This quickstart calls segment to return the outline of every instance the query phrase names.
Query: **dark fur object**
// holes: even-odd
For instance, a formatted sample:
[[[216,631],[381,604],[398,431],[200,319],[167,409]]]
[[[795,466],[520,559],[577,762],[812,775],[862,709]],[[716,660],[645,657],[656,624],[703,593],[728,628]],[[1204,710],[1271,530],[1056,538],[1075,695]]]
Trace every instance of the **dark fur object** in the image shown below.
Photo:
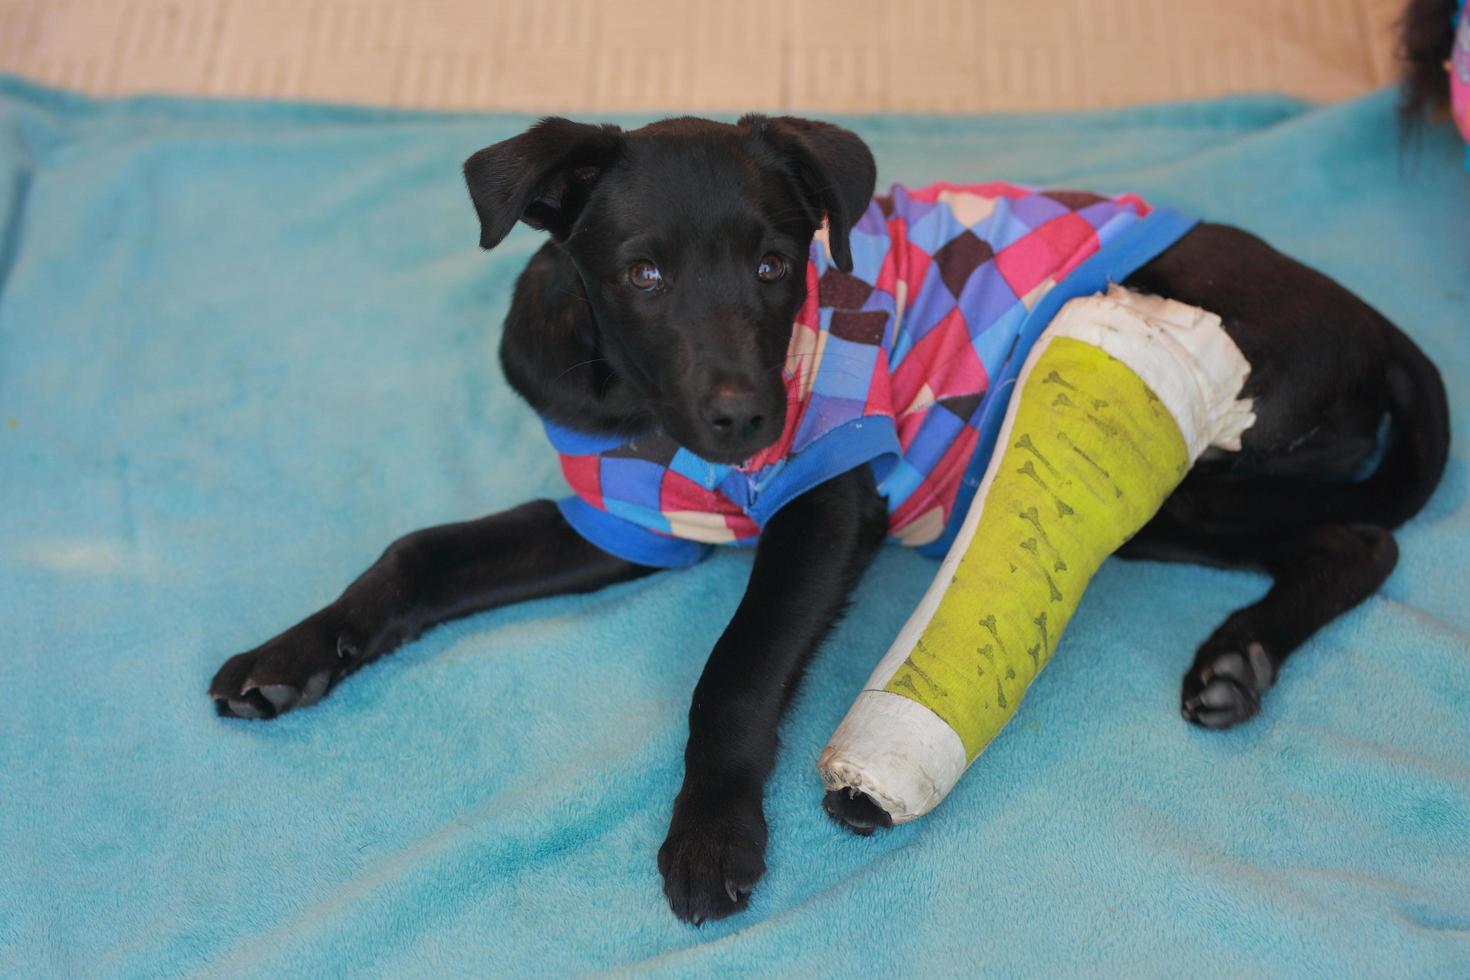
[[[1454,39],[1453,17],[1457,6],[1456,0],[1410,0],[1398,22],[1398,58],[1401,66],[1400,117],[1405,127],[1410,129],[1427,118],[1445,110],[1449,100],[1449,79],[1444,64],[1451,55]]]
[[[496,246],[519,220],[551,235],[520,275],[502,339],[501,362],[514,388],[542,415],[581,431],[632,434],[656,425],[699,456],[743,460],[778,438],[786,405],[780,372],[805,285],[809,246],[825,215],[833,259],[849,267],[848,234],[874,192],[875,162],[858,136],[839,127],[800,119],[748,116],[734,126],[686,117],[630,132],[554,118],[472,156],[464,168],[486,248]],[[1246,389],[1257,415],[1238,452],[1209,452],[1121,555],[1262,569],[1274,580],[1263,599],[1232,614],[1198,649],[1182,681],[1181,711],[1195,725],[1221,729],[1252,717],[1293,651],[1324,624],[1372,594],[1390,573],[1398,555],[1391,530],[1425,505],[1445,466],[1450,432],[1445,392],[1435,367],[1404,334],[1350,291],[1241,230],[1203,223],[1123,283],[1213,311],[1253,367]],[[818,485],[777,512],[762,530],[743,600],[711,653],[691,700],[684,778],[657,861],[674,913],[694,923],[740,910],[763,871],[767,832],[761,797],[776,756],[778,725],[812,654],[838,617],[885,535],[888,514],[869,467],[861,466]],[[399,539],[334,602],[257,648],[227,659],[209,689],[222,715],[267,719],[316,701],[352,672],[440,622],[534,597],[589,591],[654,571],[600,551],[576,534],[553,503],[543,500],[466,523],[427,528]],[[834,819],[857,833],[871,833],[884,816],[863,796],[830,793],[824,804]],[[1385,415],[1393,433],[1374,474],[1351,482],[1374,456]]]

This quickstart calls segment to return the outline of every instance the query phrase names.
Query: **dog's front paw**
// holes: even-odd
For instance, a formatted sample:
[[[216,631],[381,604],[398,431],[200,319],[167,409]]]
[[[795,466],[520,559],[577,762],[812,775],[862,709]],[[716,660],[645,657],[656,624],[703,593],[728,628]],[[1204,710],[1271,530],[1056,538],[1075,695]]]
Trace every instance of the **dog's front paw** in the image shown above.
[[[209,687],[209,694],[220,716],[270,720],[294,708],[312,705],[360,661],[361,646],[343,629],[321,617],[313,617],[295,626],[256,649],[233,656],[220,667]]]
[[[1276,665],[1262,644],[1254,641],[1231,643],[1217,637],[1207,642],[1198,654],[1194,665],[1183,679],[1182,714],[1186,720],[1207,728],[1223,729],[1247,720],[1259,711],[1262,696],[1275,680]]]
[[[758,791],[753,799],[725,794],[693,794],[686,789],[676,801],[668,835],[658,854],[658,866],[664,882],[664,892],[676,916],[697,926],[705,920],[726,917],[747,907],[749,893],[765,871],[764,856],[767,843],[767,830]]]
[[[878,828],[892,828],[892,817],[868,795],[852,789],[838,789],[829,791],[824,795],[823,806],[828,815],[835,821],[857,835],[869,836]]]

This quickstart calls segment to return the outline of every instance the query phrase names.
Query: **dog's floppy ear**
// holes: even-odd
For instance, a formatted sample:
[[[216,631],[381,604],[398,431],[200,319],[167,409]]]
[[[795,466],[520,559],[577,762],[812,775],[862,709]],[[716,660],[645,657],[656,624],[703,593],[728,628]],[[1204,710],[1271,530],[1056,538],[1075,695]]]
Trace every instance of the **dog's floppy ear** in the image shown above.
[[[549,116],[518,136],[479,150],[464,163],[464,176],[481,224],[480,247],[490,250],[504,239],[518,220],[534,228],[549,231],[556,239],[567,237],[593,183],[622,150],[622,132],[617,126],[584,124]]]
[[[838,267],[846,273],[852,270],[852,259],[848,239],[850,230],[869,205],[875,188],[876,168],[873,156],[863,141],[852,132],[831,124],[794,117],[768,117],[752,113],[740,119],[739,125],[749,128],[754,139],[775,153],[784,171],[793,181],[814,223],[819,225],[824,211],[827,218],[831,254]]]

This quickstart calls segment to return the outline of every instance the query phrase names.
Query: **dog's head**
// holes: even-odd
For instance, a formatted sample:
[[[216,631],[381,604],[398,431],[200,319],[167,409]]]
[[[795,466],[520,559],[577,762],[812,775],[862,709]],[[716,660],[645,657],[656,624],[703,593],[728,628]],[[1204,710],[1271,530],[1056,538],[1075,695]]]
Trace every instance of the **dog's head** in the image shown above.
[[[615,374],[646,400],[648,410],[674,440],[705,459],[739,463],[773,443],[781,434],[787,406],[782,371],[795,317],[804,299],[808,249],[825,217],[831,254],[839,268],[851,270],[848,232],[870,202],[876,175],[872,156],[859,137],[834,125],[794,118],[750,115],[733,125],[692,118],[669,119],[632,131],[550,117],[516,137],[477,152],[465,163],[465,176],[481,225],[481,247],[489,249],[500,243],[518,221],[549,232],[579,273],[595,318],[596,346]]]

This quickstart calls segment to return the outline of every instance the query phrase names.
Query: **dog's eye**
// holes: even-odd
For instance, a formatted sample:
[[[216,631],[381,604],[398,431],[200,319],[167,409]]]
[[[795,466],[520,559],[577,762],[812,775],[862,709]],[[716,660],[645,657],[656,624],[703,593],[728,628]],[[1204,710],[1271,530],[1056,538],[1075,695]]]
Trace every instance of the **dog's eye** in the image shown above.
[[[773,283],[783,278],[787,269],[785,261],[779,256],[772,253],[763,257],[757,268],[757,275],[760,280],[767,283]]]
[[[663,280],[659,268],[651,261],[639,261],[628,268],[627,277],[630,284],[643,291],[654,291],[662,285]]]

